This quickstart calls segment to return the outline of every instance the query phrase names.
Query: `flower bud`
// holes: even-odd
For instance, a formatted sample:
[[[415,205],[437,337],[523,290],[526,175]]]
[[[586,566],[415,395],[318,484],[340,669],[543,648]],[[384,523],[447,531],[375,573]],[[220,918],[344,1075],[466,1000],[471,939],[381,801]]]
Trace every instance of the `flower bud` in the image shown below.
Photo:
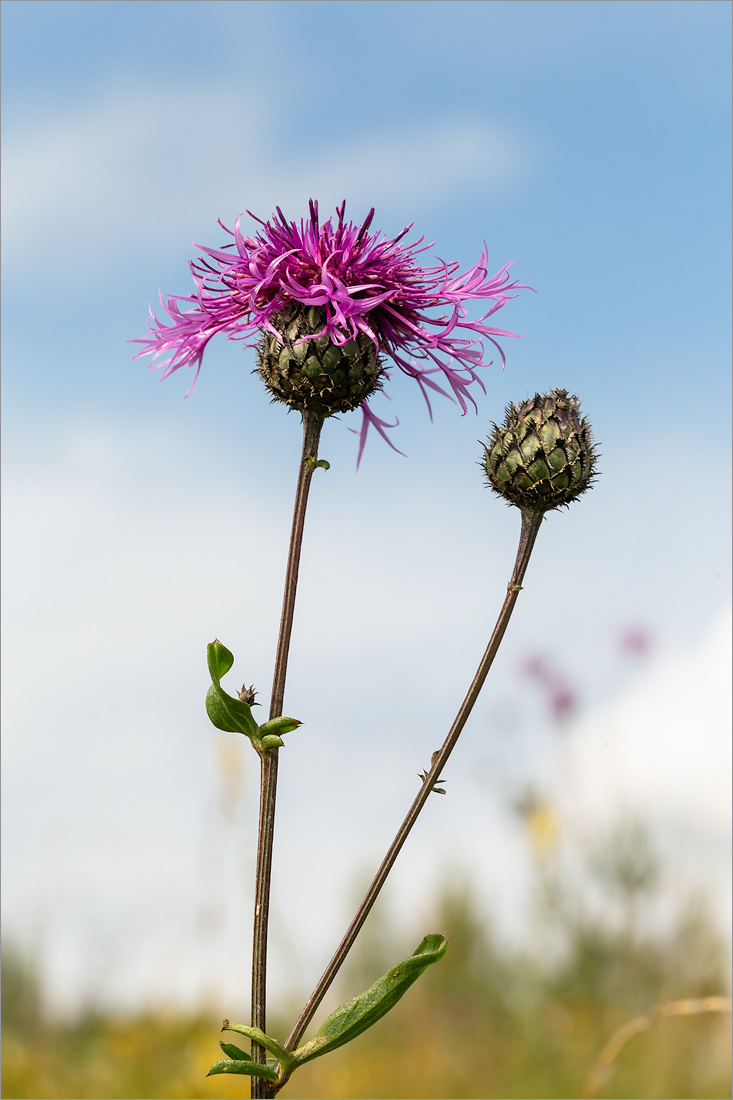
[[[238,698],[250,706],[256,705],[255,698],[259,692],[255,691],[253,685],[248,688],[243,683],[241,690],[238,691]]]
[[[296,305],[272,317],[272,323],[279,333],[278,337],[265,330],[257,347],[258,371],[273,398],[302,412],[308,411],[324,417],[355,409],[381,386],[382,369],[373,340],[362,332],[344,344],[337,346],[327,334],[305,339],[323,331],[326,324],[325,309]]]
[[[591,484],[595,476],[596,451],[593,444],[590,425],[586,417],[581,418],[578,398],[556,387],[546,395],[537,395],[517,406],[511,404],[507,407],[503,426],[496,425],[485,449],[484,465],[491,488],[509,502],[525,511],[541,513],[566,505],[580,496]]]

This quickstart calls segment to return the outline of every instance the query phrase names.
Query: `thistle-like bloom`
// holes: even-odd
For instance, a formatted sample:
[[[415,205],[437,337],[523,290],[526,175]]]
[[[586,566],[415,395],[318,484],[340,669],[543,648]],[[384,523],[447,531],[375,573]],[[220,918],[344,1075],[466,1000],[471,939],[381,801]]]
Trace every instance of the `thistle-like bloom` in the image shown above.
[[[337,220],[319,224],[317,202],[310,201],[310,219],[287,223],[279,207],[267,223],[250,214],[262,227],[254,237],[243,235],[238,217],[233,231],[218,223],[234,239],[222,249],[200,247],[204,255],[190,265],[196,293],[159,299],[170,323],[151,314],[150,335],[137,341],[145,346],[138,356],[153,355],[151,369],[164,368],[163,379],[181,367],[196,367],[195,385],[208,341],[221,331],[229,338],[260,342],[259,371],[273,396],[302,411],[311,407],[324,416],[361,407],[360,458],[370,424],[392,445],[384,430],[390,426],[370,409],[367,399],[389,376],[381,364],[388,359],[418,383],[430,411],[429,391],[455,397],[464,414],[470,402],[477,407],[469,388],[475,383],[485,391],[478,369],[488,365],[484,340],[495,346],[504,365],[505,355],[496,338],[517,335],[486,323],[523,286],[510,280],[507,265],[490,277],[486,244],[476,265],[461,275],[455,262],[421,268],[416,257],[433,245],[423,245],[424,237],[411,245],[400,244],[412,225],[392,239],[370,231],[373,208],[362,225],[344,221],[345,202],[336,210]],[[469,319],[466,305],[475,299],[491,306],[475,320]],[[338,360],[341,366],[336,396],[330,376]]]

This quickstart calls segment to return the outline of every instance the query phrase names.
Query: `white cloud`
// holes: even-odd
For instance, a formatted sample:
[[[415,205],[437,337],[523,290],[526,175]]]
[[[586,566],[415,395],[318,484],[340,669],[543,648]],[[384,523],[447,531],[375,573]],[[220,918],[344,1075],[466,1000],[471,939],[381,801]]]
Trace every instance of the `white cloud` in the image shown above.
[[[90,987],[90,950],[109,977],[97,985],[102,995],[133,1000],[154,995],[153,976],[170,995],[197,997],[215,973],[220,994],[234,997],[243,980],[226,962],[249,919],[257,776],[247,747],[211,730],[203,713],[204,645],[217,634],[236,651],[235,675],[266,689],[274,643],[290,500],[253,489],[243,498],[187,453],[189,442],[151,430],[105,430],[79,425],[73,433],[29,445],[23,466],[6,462],[4,584],[4,903],[7,928],[30,927],[39,912],[54,988],[60,1000]],[[451,717],[483,646],[517,533],[492,512],[492,539],[470,503],[436,502],[435,493],[406,493],[409,473],[375,489],[366,472],[354,480],[350,458],[346,492],[336,463],[313,497],[295,640],[289,704],[307,723],[289,742],[281,783],[276,909],[281,933],[273,973],[283,979],[293,897],[306,897],[315,876],[329,917],[303,910],[313,954],[300,962],[311,978],[340,930],[353,878],[337,869],[371,867],[413,794],[416,777]],[[569,808],[580,832],[604,809],[632,803],[667,836],[685,834],[691,854],[702,847],[711,857],[698,863],[709,882],[719,878],[729,824],[727,795],[728,659],[716,629],[697,651],[666,658],[630,692],[594,714],[577,733],[577,797]],[[450,770],[449,784],[459,797],[438,800],[420,824],[394,897],[431,887],[430,870],[456,862],[455,846],[476,862],[488,889],[514,860],[511,890],[502,891],[504,914],[521,905],[521,845],[511,839],[496,790],[486,784],[486,752],[497,736],[484,699]],[[548,638],[537,568],[512,634]],[[546,532],[550,572],[567,571],[566,548]],[[223,740],[239,758],[243,773],[237,782],[219,757]],[[229,827],[222,806],[228,781],[235,783],[238,810]],[[511,659],[496,668],[496,685],[512,681]],[[225,516],[223,535],[211,536],[206,517]],[[612,544],[596,568],[611,575]],[[215,931],[202,938],[202,921],[212,919]],[[618,597],[602,588],[599,606]],[[553,788],[562,807],[563,775]]]
[[[644,678],[634,688],[597,711],[576,734],[573,754],[575,775],[582,778],[576,810],[586,822],[595,816],[600,821],[622,804],[641,807],[660,822],[672,825],[691,836],[725,837],[730,830],[731,701],[729,689],[731,662],[731,608],[723,607],[719,617],[693,653],[678,652],[655,661]]]
[[[218,215],[229,224],[245,207],[268,217],[275,202],[299,217],[309,195],[318,197],[325,212],[346,196],[352,209],[407,206],[415,214],[435,203],[478,190],[488,196],[511,186],[526,169],[527,157],[519,137],[486,120],[445,115],[407,131],[381,124],[378,131],[356,137],[325,132],[313,146],[293,152],[276,105],[264,106],[244,89],[240,106],[224,88],[193,94],[190,89],[121,87],[72,112],[68,110],[6,137],[3,163],[4,251],[15,275],[37,273],[40,264],[57,264],[63,253],[64,274],[99,272],[146,248],[211,230]]]

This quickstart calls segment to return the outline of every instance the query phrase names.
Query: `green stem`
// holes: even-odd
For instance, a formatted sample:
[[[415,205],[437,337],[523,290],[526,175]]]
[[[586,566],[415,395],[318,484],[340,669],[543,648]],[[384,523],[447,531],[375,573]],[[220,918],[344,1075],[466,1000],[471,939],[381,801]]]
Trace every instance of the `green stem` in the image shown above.
[[[296,1048],[320,1003],[354,943],[406,839],[415,823],[444,767],[462,731],[482,688],[502,640],[518,597],[533,548],[543,517],[541,513],[522,511],[522,526],[515,565],[504,602],[488,646],[444,744],[433,760],[431,768],[342,941],[305,1006],[284,1045],[289,1051]]]
[[[267,944],[278,765],[278,749],[261,752],[261,779],[258,848],[256,870],[252,976],[252,1026],[266,1033],[266,992]],[[276,658],[269,718],[282,716],[287,666],[293,623],[300,558],[309,488],[315,466],[323,417],[303,412],[303,447],[298,477]],[[263,1078],[251,1077],[251,1097],[265,1097],[267,1082]],[[252,1043],[252,1058],[259,1063],[266,1063],[266,1051],[258,1044]]]

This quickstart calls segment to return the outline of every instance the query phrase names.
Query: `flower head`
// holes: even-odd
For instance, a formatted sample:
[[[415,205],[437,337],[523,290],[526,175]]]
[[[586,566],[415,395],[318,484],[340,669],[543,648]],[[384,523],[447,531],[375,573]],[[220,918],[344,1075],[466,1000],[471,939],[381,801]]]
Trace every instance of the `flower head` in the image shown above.
[[[577,499],[591,487],[597,476],[597,452],[588,418],[581,415],[579,399],[562,388],[555,388],[545,395],[536,394],[516,407],[512,402],[506,407],[504,424],[495,426],[484,450],[484,466],[490,488],[508,502],[527,512],[540,514],[564,506]]]
[[[475,383],[484,388],[477,369],[488,365],[484,340],[492,344],[506,361],[496,337],[517,335],[486,323],[514,295],[507,292],[526,288],[510,280],[507,265],[490,277],[485,244],[477,265],[460,274],[457,262],[421,267],[416,257],[428,248],[422,237],[412,245],[400,244],[412,225],[392,239],[370,230],[374,209],[361,225],[345,221],[345,202],[336,211],[337,218],[320,224],[317,202],[310,200],[310,219],[288,223],[279,208],[267,223],[251,215],[261,226],[254,236],[243,236],[239,217],[231,231],[219,223],[233,239],[221,249],[199,247],[205,254],[189,264],[196,293],[159,299],[170,323],[153,315],[149,335],[139,341],[145,348],[136,357],[152,355],[151,369],[163,367],[163,379],[184,366],[196,366],[195,384],[208,341],[221,331],[230,339],[260,341],[260,372],[273,395],[296,408],[307,408],[314,399],[310,390],[282,393],[267,375],[282,349],[287,377],[297,359],[303,362],[308,342],[333,350],[328,361],[336,362],[336,348],[352,360],[372,346],[371,362],[364,365],[368,377],[331,407],[320,409],[324,415],[360,406],[363,415],[359,452],[360,457],[370,424],[386,439],[386,424],[369,408],[368,399],[388,375],[381,364],[387,359],[418,383],[430,411],[429,391],[455,397],[464,414],[469,401],[477,407],[469,388]],[[467,304],[477,299],[490,307],[474,321],[468,318]],[[318,399],[323,405],[323,386],[317,383]]]

